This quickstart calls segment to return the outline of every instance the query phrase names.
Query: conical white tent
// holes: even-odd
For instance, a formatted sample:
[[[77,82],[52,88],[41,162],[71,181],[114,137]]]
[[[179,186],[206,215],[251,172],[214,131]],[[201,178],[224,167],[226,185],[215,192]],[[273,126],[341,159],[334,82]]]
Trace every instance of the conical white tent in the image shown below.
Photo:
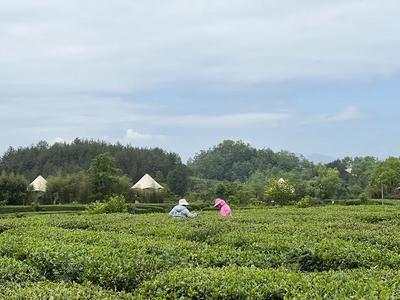
[[[153,179],[150,175],[146,174],[130,189],[141,189],[139,190],[153,189],[158,190],[163,189],[163,187]]]
[[[30,187],[32,191],[39,192],[46,192],[47,188],[47,182],[42,176],[38,176],[29,186]]]

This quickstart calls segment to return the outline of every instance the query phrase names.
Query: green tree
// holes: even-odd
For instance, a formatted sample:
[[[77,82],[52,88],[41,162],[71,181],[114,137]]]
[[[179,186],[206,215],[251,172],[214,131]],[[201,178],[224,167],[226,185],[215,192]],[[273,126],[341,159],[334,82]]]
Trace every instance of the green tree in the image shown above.
[[[268,183],[265,191],[266,197],[267,199],[272,200],[281,205],[284,205],[289,203],[294,200],[295,193],[295,189],[293,184],[287,180],[283,180],[282,178],[280,179],[276,179],[272,180]]]
[[[20,175],[16,175],[13,173],[7,173],[3,171],[0,175],[0,202],[3,204],[12,204],[16,205],[18,204],[22,204],[26,201],[27,193],[28,181],[24,177]]]
[[[94,199],[92,192],[91,182],[90,177],[84,172],[82,171],[77,173],[64,175],[50,176],[47,181],[47,189],[46,194],[44,198],[45,199],[54,204],[57,203],[69,203],[73,202],[86,203],[92,202]]]
[[[184,165],[178,165],[175,169],[169,172],[167,178],[167,183],[170,189],[173,193],[177,195],[182,196],[187,192],[189,179],[189,172],[188,168]]]
[[[121,169],[124,173],[135,181],[139,180],[145,173],[156,174],[158,179],[162,182],[166,179],[168,172],[174,169],[181,161],[180,157],[175,153],[167,152],[159,148],[139,148],[118,144],[110,144],[102,141],[94,140],[76,139],[70,143],[56,143],[50,146],[49,144],[43,141],[35,145],[27,147],[22,147],[17,149],[10,147],[0,159],[0,171],[24,175],[30,182],[40,174],[46,178],[57,175],[74,174],[88,169],[92,160],[98,155],[107,152],[111,153],[115,159],[117,167]]]
[[[113,157],[109,152],[99,155],[92,160],[89,170],[89,174],[91,182],[93,193],[97,200],[103,200],[113,195],[114,193],[114,187],[118,182],[118,177],[120,177],[122,173],[120,169],[116,167],[115,159]]]
[[[256,156],[256,150],[249,145],[241,141],[226,140],[213,148],[206,151],[202,151],[195,156],[193,160],[189,161],[189,167],[194,171],[195,176],[218,180],[228,180],[233,181],[237,179],[240,180],[244,180],[249,176],[251,171],[253,168],[251,161],[252,158]]]
[[[248,144],[241,141],[226,140],[218,145],[206,151],[202,151],[189,161],[188,165],[191,169],[196,177],[200,177],[210,179],[224,181],[224,180],[245,182],[256,172],[261,172],[267,175],[271,175],[280,176],[276,174],[290,172],[296,170],[312,170],[313,164],[307,161],[305,158],[286,151],[282,151],[275,153],[269,149],[255,149]]]
[[[339,175],[343,183],[342,187],[340,188],[338,193],[340,197],[347,197],[354,198],[359,196],[359,194],[366,190],[368,186],[369,178],[376,165],[378,162],[376,158],[369,156],[364,157],[354,157],[356,158],[345,157],[345,158],[336,160],[326,165],[327,167],[331,168],[335,168],[339,171]]]
[[[390,195],[394,193],[396,189],[400,186],[400,159],[393,157],[391,157],[378,164],[370,176],[370,180],[369,185],[373,195],[379,195],[379,193],[382,198],[386,195]]]
[[[252,197],[251,193],[247,190],[241,182],[237,181],[233,182],[225,181],[223,182],[219,182],[215,187],[215,197],[217,198],[221,198],[227,200],[229,203],[234,204],[240,205],[241,204],[248,204]]]
[[[219,181],[207,179],[196,177],[189,177],[187,197],[189,198],[187,199],[192,199],[205,201],[209,201],[215,197],[215,187],[219,182]]]
[[[254,193],[255,198],[259,200],[264,200],[265,184],[266,186],[267,179],[266,175],[262,172],[261,171],[257,171],[251,175],[249,179],[246,183],[250,191]]]
[[[365,156],[367,157],[355,157],[352,164],[352,168],[351,175],[352,173],[352,178],[363,190],[367,188],[369,183],[369,179],[374,170],[378,163],[378,162],[377,158],[369,156]]]
[[[317,166],[317,176],[313,178],[310,182],[311,191],[310,192],[314,197],[322,199],[327,199],[336,198],[338,191],[342,184],[342,181],[339,176],[339,172],[337,169],[329,168],[321,164]]]

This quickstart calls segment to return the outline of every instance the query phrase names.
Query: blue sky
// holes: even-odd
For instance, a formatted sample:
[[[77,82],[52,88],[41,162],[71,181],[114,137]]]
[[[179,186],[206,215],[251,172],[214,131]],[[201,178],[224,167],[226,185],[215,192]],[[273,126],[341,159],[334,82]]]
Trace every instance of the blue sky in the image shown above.
[[[76,137],[92,138],[147,147],[158,146],[178,153],[186,160],[200,150],[208,148],[227,138],[244,140],[257,147],[269,147],[275,150],[283,149],[306,155],[317,153],[333,157],[371,155],[383,158],[391,155],[400,156],[399,126],[400,108],[400,38],[398,34],[400,3],[394,0],[299,1],[287,0],[213,0],[94,1],[62,0],[4,0],[0,13],[0,153],[10,146],[25,146],[43,139],[51,142],[72,140]]]

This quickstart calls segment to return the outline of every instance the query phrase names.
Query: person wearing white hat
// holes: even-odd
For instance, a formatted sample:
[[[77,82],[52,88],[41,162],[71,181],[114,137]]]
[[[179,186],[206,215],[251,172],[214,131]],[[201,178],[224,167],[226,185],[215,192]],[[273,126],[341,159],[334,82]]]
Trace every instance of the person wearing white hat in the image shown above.
[[[193,218],[197,217],[197,214],[192,213],[188,210],[187,206],[190,204],[185,200],[187,199],[180,199],[178,205],[175,206],[169,213],[170,216],[175,217],[182,217],[187,218],[185,217]]]

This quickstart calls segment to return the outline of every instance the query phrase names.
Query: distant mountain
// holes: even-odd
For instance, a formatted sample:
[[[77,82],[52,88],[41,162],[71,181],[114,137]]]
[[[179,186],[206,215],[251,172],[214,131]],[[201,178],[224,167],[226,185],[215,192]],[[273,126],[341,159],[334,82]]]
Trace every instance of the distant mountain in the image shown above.
[[[324,164],[329,163],[335,160],[336,158],[329,156],[321,154],[315,153],[306,156],[307,159],[315,163],[322,163]]]

